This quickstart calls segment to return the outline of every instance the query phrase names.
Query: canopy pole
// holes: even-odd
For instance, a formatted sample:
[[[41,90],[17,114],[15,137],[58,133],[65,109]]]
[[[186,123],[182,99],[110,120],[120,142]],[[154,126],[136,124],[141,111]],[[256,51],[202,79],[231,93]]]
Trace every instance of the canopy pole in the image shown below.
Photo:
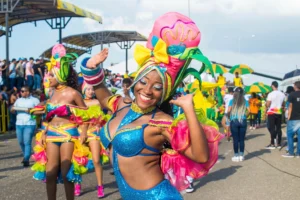
[[[62,28],[60,26],[59,31],[59,43],[62,44]]]
[[[64,24],[63,23],[63,19],[61,16],[59,19],[59,22],[57,23],[59,31],[59,43],[62,44],[62,28]]]
[[[126,74],[128,74],[128,48],[124,49],[126,50]]]
[[[6,26],[5,24],[6,28],[6,65],[9,65],[9,14],[7,11],[5,14],[5,20]],[[8,75],[9,70],[6,70],[7,74],[5,75],[9,76]]]
[[[103,49],[103,42],[101,42],[101,53]],[[101,68],[103,68],[103,61],[101,64]],[[103,41],[103,40],[102,39],[102,41]]]

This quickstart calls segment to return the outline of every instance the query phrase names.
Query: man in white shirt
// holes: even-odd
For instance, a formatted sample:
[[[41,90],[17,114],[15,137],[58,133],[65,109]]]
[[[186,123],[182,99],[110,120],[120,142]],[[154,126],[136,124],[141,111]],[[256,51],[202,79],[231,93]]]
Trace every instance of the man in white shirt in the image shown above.
[[[15,112],[15,108],[17,110],[16,131],[17,138],[20,146],[23,153],[23,166],[25,167],[29,167],[29,161],[31,154],[31,150],[32,138],[33,138],[36,126],[36,120],[32,118],[28,111],[32,108],[33,108],[39,104],[39,100],[36,98],[31,96],[30,94],[29,87],[25,86],[21,88],[21,98],[17,99],[12,109],[12,112]],[[24,108],[29,110],[23,111],[18,111],[18,108]]]
[[[277,81],[273,81],[271,86],[273,90],[268,96],[266,105],[267,111],[268,129],[271,135],[271,143],[265,148],[268,149],[275,149],[275,139],[277,139],[277,148],[281,148],[282,130],[281,132],[282,117],[283,109],[285,105],[285,94],[278,90],[278,83]]]

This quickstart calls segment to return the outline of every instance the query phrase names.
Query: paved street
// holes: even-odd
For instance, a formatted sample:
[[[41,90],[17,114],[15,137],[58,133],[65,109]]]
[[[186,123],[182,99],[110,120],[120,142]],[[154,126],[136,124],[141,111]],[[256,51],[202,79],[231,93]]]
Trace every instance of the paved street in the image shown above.
[[[269,143],[269,135],[266,129],[262,128],[254,131],[248,131],[246,145],[246,154],[244,162],[234,163],[231,161],[232,153],[232,143],[224,140],[220,145],[219,160],[212,170],[209,175],[199,180],[195,183],[196,191],[191,194],[184,194],[184,199],[189,200],[273,200],[295,200],[300,199],[299,195],[300,177],[300,159],[294,158],[282,158],[281,154],[285,153],[285,149],[279,150],[265,150],[264,147]],[[32,179],[33,172],[28,168],[24,169],[20,163],[22,159],[16,139],[12,139],[4,140],[0,141],[0,182],[1,200],[11,199],[14,200],[31,200],[35,199],[41,200],[46,199],[45,184]],[[108,173],[112,170],[109,166],[105,166],[104,177],[106,199],[113,200],[120,199],[116,184],[113,176]],[[82,196],[76,199],[85,200],[89,200],[96,199],[96,181],[93,173],[84,176]],[[58,185],[58,199],[65,199],[63,189],[63,185]]]

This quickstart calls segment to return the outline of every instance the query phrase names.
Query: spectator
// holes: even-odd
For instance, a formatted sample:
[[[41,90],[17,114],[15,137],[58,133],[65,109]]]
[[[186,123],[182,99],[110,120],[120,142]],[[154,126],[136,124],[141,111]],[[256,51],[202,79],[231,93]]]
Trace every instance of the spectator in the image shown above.
[[[34,74],[34,81],[33,90],[41,90],[41,82],[43,78],[42,70],[41,68],[41,64],[39,59],[36,59],[36,63],[34,64],[32,68],[33,68]]]
[[[230,125],[230,120],[227,115],[228,111],[229,103],[233,98],[233,89],[234,88],[230,87],[228,89],[228,94],[225,95],[223,99],[225,104],[225,108],[224,115],[222,121],[222,125],[224,129],[227,136],[227,140],[230,141],[230,134],[231,136],[229,127]]]
[[[295,92],[290,93],[289,97],[288,98],[289,105],[288,110],[289,110],[288,114],[287,131],[288,149],[288,153],[285,155],[282,156],[285,157],[289,158],[294,157],[294,142],[293,137],[294,139],[294,134],[297,133],[298,142],[297,147],[297,151],[296,156],[299,157],[300,155],[300,81],[294,82],[294,86]]]
[[[222,75],[224,74],[220,74],[217,79],[217,83],[221,86],[224,86],[226,83],[226,78]]]
[[[1,85],[1,95],[3,99],[4,100],[8,102],[9,98],[7,91],[7,86],[5,85]]]
[[[237,72],[235,72],[235,77],[233,81],[234,82],[234,86],[237,87],[243,87],[243,80],[240,76],[239,78],[239,73]]]
[[[29,87],[25,86],[21,88],[21,98],[20,98],[14,103],[14,107],[26,108],[28,108],[28,110],[26,111],[17,111],[16,132],[19,144],[23,153],[23,160],[22,162],[24,167],[29,167],[29,161],[31,154],[31,148],[32,140],[36,126],[36,120],[31,118],[31,115],[29,114],[29,109],[35,107],[39,104],[39,100],[31,96],[30,97]],[[14,108],[12,109],[14,112]]]
[[[257,97],[259,101],[259,105],[260,105],[257,117],[257,121],[256,125],[257,123],[257,127],[258,129],[261,125],[262,115],[261,117],[262,111],[262,107],[263,109],[264,105],[262,101],[262,97],[259,95],[257,95]]]
[[[6,60],[4,60],[0,62],[0,86],[4,85],[3,72],[4,71],[5,71],[7,67]]]
[[[17,84],[16,85],[19,92],[22,87],[23,87],[24,83],[24,68],[23,66],[24,60],[23,58],[19,58],[16,68],[16,80]]]
[[[9,113],[9,125],[8,129],[11,131],[16,130],[16,115],[13,111],[12,113],[12,108],[14,104],[18,98],[18,93],[16,88],[15,87],[13,91],[12,89],[10,96],[9,97],[9,102],[8,106],[9,106],[8,108],[10,112]]]
[[[282,109],[284,106],[284,102],[285,96],[282,92],[278,90],[278,83],[277,81],[273,81],[271,86],[273,90],[268,96],[266,106],[268,110],[267,112],[268,128],[271,135],[271,143],[265,148],[268,149],[275,149],[275,141],[277,138],[277,148],[281,148],[282,130],[281,132],[282,116]]]
[[[29,60],[29,62],[27,62],[26,67],[25,74],[26,72],[25,76],[26,75],[25,79],[27,80],[27,84],[26,84],[29,88],[31,90],[33,86],[33,78],[34,72],[32,68],[34,60],[32,57]]]
[[[121,88],[122,84],[122,79],[120,75],[121,74],[117,74],[114,80],[114,86],[118,88]]]
[[[134,95],[130,89],[130,87],[132,83],[131,79],[127,78],[123,79],[122,85],[122,89],[120,89],[115,93],[121,95],[122,97],[126,97],[130,102],[131,99],[131,101],[135,99]]]
[[[257,127],[257,118],[259,109],[261,105],[261,103],[260,103],[258,98],[257,97],[256,93],[252,93],[252,97],[249,99],[250,113],[250,130],[255,130]]]
[[[40,61],[40,68],[42,73],[42,77],[43,77],[46,75],[44,74],[48,72],[46,70],[47,66],[45,64],[45,62],[43,58],[41,58]],[[76,68],[76,64],[74,67]]]
[[[288,113],[289,103],[288,98],[291,93],[295,91],[293,86],[288,86],[286,92],[286,99],[285,110],[286,108],[285,113],[285,118],[288,119]]]
[[[16,86],[16,66],[17,62],[16,59],[12,59],[12,61],[10,65],[9,66],[9,90],[14,89],[12,88]]]
[[[231,132],[233,137],[234,157],[232,157],[232,161],[235,162],[243,161],[244,159],[244,155],[245,141],[244,143],[247,127],[247,114],[246,116],[247,110],[249,113],[249,105],[247,101],[245,100],[244,95],[244,91],[241,87],[237,87],[234,91],[233,99],[231,100],[230,101],[228,111],[231,120],[230,125]]]

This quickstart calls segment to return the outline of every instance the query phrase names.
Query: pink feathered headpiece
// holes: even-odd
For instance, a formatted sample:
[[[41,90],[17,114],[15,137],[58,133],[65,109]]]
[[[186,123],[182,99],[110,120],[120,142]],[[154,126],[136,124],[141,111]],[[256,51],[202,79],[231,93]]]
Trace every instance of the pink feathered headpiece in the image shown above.
[[[201,39],[201,35],[200,31],[194,22],[188,17],[176,12],[171,12],[163,15],[156,20],[152,31],[148,39],[146,47],[137,44],[134,54],[134,57],[139,66],[135,80],[133,85],[144,76],[151,71],[156,70],[161,77],[164,85],[163,97],[160,103],[169,99],[183,79],[190,74],[192,75],[201,82],[200,74],[201,74],[207,66],[212,72],[212,67],[210,61],[203,55],[198,47]],[[200,60],[203,64],[203,65],[200,71],[193,69],[188,67],[192,59]]]

